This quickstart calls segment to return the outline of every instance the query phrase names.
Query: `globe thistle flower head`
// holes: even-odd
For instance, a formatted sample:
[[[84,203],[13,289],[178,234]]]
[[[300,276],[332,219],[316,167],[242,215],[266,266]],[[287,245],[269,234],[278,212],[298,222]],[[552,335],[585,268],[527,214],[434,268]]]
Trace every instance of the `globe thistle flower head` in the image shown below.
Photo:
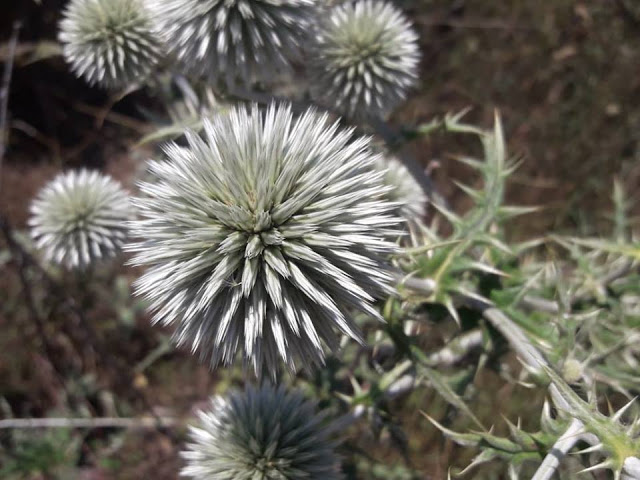
[[[387,195],[387,198],[398,205],[399,215],[408,220],[420,220],[425,216],[428,199],[420,185],[406,167],[397,158],[381,156],[376,164],[376,168],[380,171],[384,172],[383,182],[392,188]]]
[[[84,170],[61,173],[44,187],[32,203],[29,224],[36,247],[42,250],[46,260],[70,268],[85,268],[98,260],[113,256],[120,250],[127,236],[127,223],[130,219],[130,209],[128,196],[116,181],[95,171]]]
[[[250,386],[243,392],[233,392],[226,397],[213,398],[209,410],[199,412],[200,427],[190,427],[190,442],[182,455],[187,464],[181,473],[196,480],[286,480],[290,479],[335,480],[343,478],[340,472],[339,460],[334,451],[334,444],[329,438],[332,425],[327,425],[322,414],[316,413],[316,405],[297,391],[288,392],[281,386],[277,388],[267,385],[255,388]]]
[[[338,346],[338,332],[360,340],[360,334],[348,311],[354,308],[380,318],[372,303],[376,294],[389,293],[392,279],[385,262],[389,254],[395,252],[402,221],[393,214],[395,205],[384,198],[390,189],[381,183],[382,174],[371,168],[377,157],[370,152],[368,138],[352,138],[351,132],[329,124],[326,116],[310,110],[295,120],[288,106],[271,106],[266,112],[240,107],[204,123],[204,138],[187,132],[188,148],[171,144],[164,149],[168,161],[151,161],[150,169],[157,181],[140,185],[145,197],[136,201],[143,219],[134,223],[134,235],[142,240],[129,247],[135,254],[132,263],[150,267],[136,284],[138,293],[147,297],[156,313],[154,320],[178,326],[175,334],[179,344],[188,344],[213,366],[221,362],[230,364],[240,350],[259,376],[264,368],[275,376],[280,356],[293,372],[297,360],[305,367],[324,362],[323,344],[335,350]]]
[[[63,53],[66,60],[78,76],[82,77],[92,85],[97,84],[110,89],[125,87],[146,77],[157,63],[159,47],[149,16],[142,0],[71,0],[64,12],[64,17],[60,24],[59,39],[63,45]]]
[[[159,34],[163,37],[167,46],[177,59],[190,73],[209,76],[214,81],[221,80],[230,85],[237,82],[249,83],[253,79],[268,79],[274,72],[290,69],[290,60],[298,57],[303,40],[308,33],[319,0],[147,0]]]
[[[316,99],[352,119],[364,119],[372,117],[384,117],[402,101],[416,80],[419,57],[418,38],[406,17],[391,4],[376,0],[360,0],[339,5],[331,9],[326,20],[320,22],[313,48],[313,77],[312,93]]]

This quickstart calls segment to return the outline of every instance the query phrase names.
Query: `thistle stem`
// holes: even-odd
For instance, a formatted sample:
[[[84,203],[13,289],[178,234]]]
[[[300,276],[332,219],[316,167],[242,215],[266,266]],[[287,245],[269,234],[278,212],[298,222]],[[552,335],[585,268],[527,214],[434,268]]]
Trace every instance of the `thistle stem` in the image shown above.
[[[0,430],[5,429],[26,429],[49,428],[86,428],[90,429],[99,428],[151,429],[172,427],[179,423],[177,419],[168,417],[148,418],[97,417],[99,418],[20,418],[0,420]]]
[[[575,445],[578,441],[582,440],[583,426],[581,421],[574,419],[569,426],[563,435],[559,437],[535,473],[531,480],[550,480],[557,469],[561,461],[566,455]]]

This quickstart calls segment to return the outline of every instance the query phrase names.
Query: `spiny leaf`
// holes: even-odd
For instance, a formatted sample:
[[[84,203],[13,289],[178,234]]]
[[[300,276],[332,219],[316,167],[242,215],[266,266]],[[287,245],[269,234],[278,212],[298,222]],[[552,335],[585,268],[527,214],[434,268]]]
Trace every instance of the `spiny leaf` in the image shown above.
[[[418,371],[427,378],[431,384],[446,401],[457,408],[470,418],[473,422],[483,430],[485,430],[485,428],[477,417],[473,413],[464,401],[450,386],[447,382],[445,378],[436,371],[422,364],[418,364]]]
[[[472,447],[478,445],[482,439],[481,435],[477,433],[462,433],[456,432],[445,427],[427,414],[423,411],[419,412],[424,416],[437,428],[444,434],[458,444],[462,446]]]

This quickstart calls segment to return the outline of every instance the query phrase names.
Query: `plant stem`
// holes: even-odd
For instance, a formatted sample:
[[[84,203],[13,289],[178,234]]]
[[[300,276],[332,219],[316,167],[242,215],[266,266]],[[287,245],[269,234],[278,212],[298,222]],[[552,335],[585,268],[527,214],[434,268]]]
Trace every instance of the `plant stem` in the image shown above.
[[[13,25],[13,31],[9,43],[9,51],[0,88],[0,189],[1,185],[2,164],[6,148],[6,139],[8,135],[7,131],[8,107],[10,87],[13,70],[15,53],[17,45],[19,34],[22,24],[20,21],[15,21]]]
[[[538,468],[531,480],[550,480],[557,469],[561,461],[568,452],[574,447],[576,443],[582,439],[581,435],[584,431],[582,422],[576,419],[574,419],[565,432],[555,443]]]
[[[25,429],[48,428],[88,428],[90,429],[97,428],[154,429],[172,427],[179,424],[177,419],[172,417],[140,418],[102,417],[97,418],[21,418],[0,420],[0,429]]]

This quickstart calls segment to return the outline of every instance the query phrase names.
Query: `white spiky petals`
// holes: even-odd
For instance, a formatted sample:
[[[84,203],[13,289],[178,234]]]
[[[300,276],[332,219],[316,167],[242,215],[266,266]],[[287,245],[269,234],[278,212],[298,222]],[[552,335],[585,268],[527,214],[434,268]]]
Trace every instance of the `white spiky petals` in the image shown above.
[[[331,10],[326,18],[320,22],[311,60],[313,65],[313,94],[317,100],[351,118],[384,117],[406,98],[407,91],[415,84],[419,59],[418,38],[404,14],[389,3],[376,0],[359,0],[338,5]]]
[[[128,196],[116,181],[98,172],[83,170],[60,174],[44,187],[32,203],[29,223],[32,237],[47,261],[71,268],[84,268],[97,261],[115,255],[121,248],[127,237],[127,225],[131,213]]]
[[[137,292],[150,300],[157,321],[178,326],[176,336],[179,344],[188,344],[214,365],[231,362],[240,350],[259,375],[264,368],[274,376],[280,356],[292,371],[299,361],[304,367],[324,362],[323,343],[334,351],[339,345],[338,332],[360,340],[360,334],[348,311],[355,308],[380,318],[372,304],[375,295],[390,291],[392,277],[386,268],[386,258],[394,251],[402,221],[392,214],[396,206],[384,197],[389,189],[381,183],[382,174],[372,169],[377,157],[371,153],[368,139],[352,137],[352,133],[328,123],[328,117],[310,110],[295,120],[289,106],[272,106],[265,112],[241,107],[205,123],[204,138],[187,132],[188,148],[172,144],[165,147],[166,161],[152,161],[149,167],[157,182],[140,185],[145,196],[137,201],[143,219],[135,222],[134,234],[142,240],[131,246],[135,264],[150,267],[137,283]]]
[[[408,220],[420,220],[425,216],[428,199],[420,185],[406,167],[397,158],[393,157],[384,156],[379,158],[376,164],[376,168],[384,173],[383,182],[392,188],[388,195],[389,200],[398,204],[399,214]]]
[[[188,465],[182,470],[182,475],[198,480],[283,480],[296,479],[319,480],[337,480],[342,478],[339,459],[334,452],[334,443],[330,439],[330,432],[333,427],[325,422],[323,414],[316,412],[316,403],[306,400],[300,391],[287,391],[281,386],[277,388],[266,384],[260,387],[247,387],[244,392],[234,391],[226,396],[213,398],[209,410],[199,411],[200,426],[190,428],[190,442],[182,455]]]
[[[247,83],[255,79],[267,79],[276,71],[289,69],[291,59],[299,55],[301,44],[308,33],[316,12],[317,0],[146,0],[159,33],[163,37],[168,48],[189,72],[232,84],[236,82]]]
[[[150,18],[142,0],[70,0],[60,24],[59,40],[63,45],[63,54],[75,73],[91,84],[98,84],[106,88],[122,88],[144,79],[156,64],[158,59],[159,42],[153,32]]]

